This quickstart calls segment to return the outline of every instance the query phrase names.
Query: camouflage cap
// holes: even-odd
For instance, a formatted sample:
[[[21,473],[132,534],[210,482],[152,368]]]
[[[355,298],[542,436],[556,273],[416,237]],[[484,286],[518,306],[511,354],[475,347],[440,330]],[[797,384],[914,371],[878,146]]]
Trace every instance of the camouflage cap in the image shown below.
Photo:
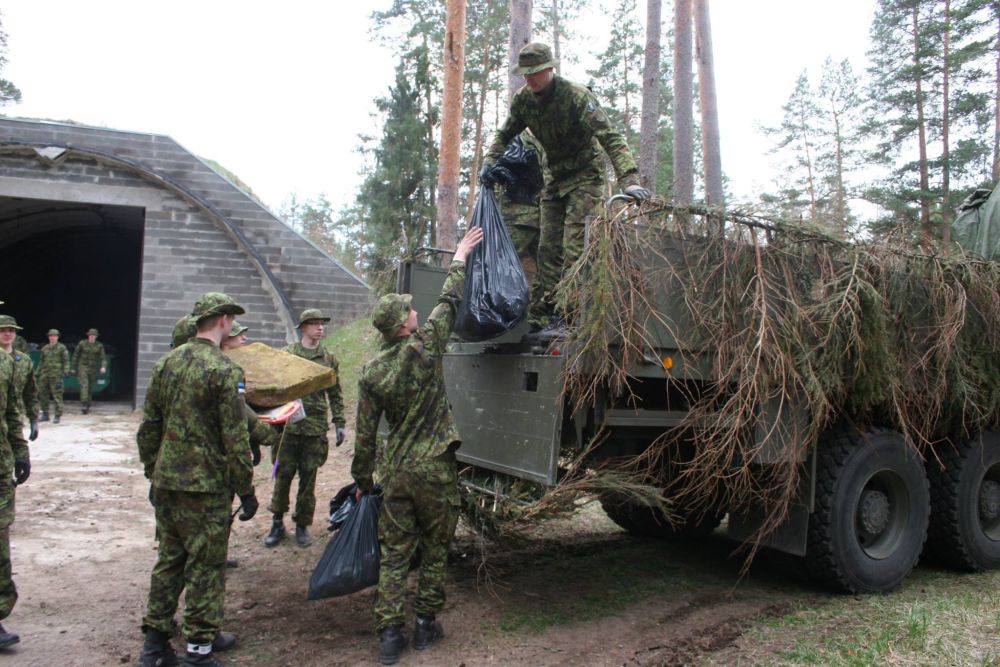
[[[393,338],[401,326],[406,323],[411,307],[412,295],[392,293],[380,298],[373,311],[372,320],[373,326],[382,333],[385,338]]]
[[[209,292],[200,296],[196,302],[191,314],[194,318],[196,323],[211,316],[224,314],[241,315],[247,312],[230,297],[226,294],[217,292]]]
[[[302,311],[297,327],[309,321],[317,320],[325,323],[330,321],[331,317],[327,317],[318,309],[313,308]]]
[[[518,64],[511,69],[511,73],[524,76],[537,73],[549,68],[555,67],[559,62],[553,58],[550,47],[544,43],[533,42],[523,46],[518,55]]]
[[[94,335],[96,336],[99,335],[99,331],[95,328],[90,328],[86,333],[87,336]]]
[[[22,327],[18,326],[14,317],[7,315],[0,315],[0,328],[11,328],[17,330],[22,330]]]
[[[177,322],[172,332],[171,343],[171,348],[176,348],[192,339],[197,334],[197,329],[195,321],[193,317],[189,315],[183,315]]]
[[[61,335],[59,330],[54,328],[49,330],[48,331],[46,335],[54,335],[58,336]]]
[[[250,328],[234,320],[232,326],[228,335],[229,338],[234,337],[246,332]]]

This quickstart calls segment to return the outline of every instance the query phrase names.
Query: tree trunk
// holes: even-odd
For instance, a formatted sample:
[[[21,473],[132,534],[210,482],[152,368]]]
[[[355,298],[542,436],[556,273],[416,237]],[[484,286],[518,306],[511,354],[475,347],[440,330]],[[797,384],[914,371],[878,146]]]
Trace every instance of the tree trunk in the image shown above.
[[[674,7],[673,88],[674,96],[674,138],[673,171],[674,180],[673,193],[674,204],[678,206],[686,206],[693,203],[694,179],[693,123],[692,28],[691,0],[675,0]]]
[[[471,176],[470,181],[467,210],[465,217],[466,221],[471,221],[475,206],[477,188],[483,140],[483,131],[485,103],[488,91],[485,80],[480,84],[479,93],[478,110],[475,123],[473,162],[470,171]]]
[[[561,73],[560,29],[559,0],[552,0],[552,9],[551,13],[553,41],[553,54],[557,64],[555,69],[556,73]]]
[[[513,96],[524,84],[524,77],[509,71],[517,64],[519,50],[531,41],[531,22],[533,6],[533,0],[510,0],[510,37],[508,51],[508,105]]]
[[[722,176],[720,139],[711,32],[709,9],[709,0],[694,0],[694,18],[696,29],[696,49],[698,65],[702,129],[702,137],[706,202],[707,206],[724,207]]]
[[[466,11],[466,0],[447,0],[447,12],[443,59],[444,79],[442,99],[441,134],[437,196],[437,239],[439,246],[446,248],[456,248],[457,239],[458,197],[459,182],[463,84]]]
[[[835,210],[837,227],[836,231],[842,239],[846,238],[847,232],[847,219],[846,188],[844,183],[843,142],[839,109],[834,105],[832,116],[834,121],[835,161],[835,183],[836,191]]]
[[[912,13],[912,31],[914,55],[913,57],[916,74],[916,101],[919,157],[920,215],[920,228],[926,241],[931,241],[929,186],[929,168],[927,155],[926,129],[925,124],[922,63],[920,57],[920,48],[921,44],[918,18],[919,4],[915,4]]]
[[[814,168],[812,160],[812,147],[809,141],[808,134],[809,123],[801,107],[799,109],[799,124],[802,134],[803,152],[804,150],[807,181],[807,186],[810,203],[810,218],[813,223],[818,222],[816,189],[814,173]]]
[[[1000,181],[1000,12],[997,13],[997,32],[995,64],[995,98],[994,121],[994,143],[993,166],[992,174],[994,182]]]
[[[949,144],[950,104],[951,32],[951,0],[945,0],[944,8],[945,22],[944,29],[942,98],[942,187],[940,207],[942,229],[941,234],[943,255],[947,256],[950,243],[950,148]]]
[[[647,0],[647,17],[645,57],[643,75],[642,104],[640,131],[639,171],[640,183],[652,193],[656,191],[657,146],[659,122],[660,72],[660,37],[662,29],[661,20],[661,0]]]

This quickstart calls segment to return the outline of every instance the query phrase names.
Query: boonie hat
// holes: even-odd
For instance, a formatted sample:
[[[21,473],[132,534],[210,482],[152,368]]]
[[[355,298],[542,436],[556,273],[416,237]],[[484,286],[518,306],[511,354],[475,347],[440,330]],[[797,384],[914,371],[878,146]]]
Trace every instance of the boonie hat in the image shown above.
[[[303,311],[302,310],[297,327],[309,321],[321,321],[325,323],[329,322],[332,318],[324,316],[324,315],[320,309],[311,308]]]
[[[95,328],[90,328],[86,333],[86,335],[99,335],[99,331]]]
[[[172,332],[171,341],[171,347],[175,348],[187,342],[196,335],[197,329],[194,318],[189,315],[183,315],[177,322]]]
[[[233,300],[229,295],[217,292],[209,292],[200,296],[196,302],[191,314],[196,323],[211,316],[224,314],[239,315],[245,314],[246,311]]]
[[[557,66],[558,61],[553,58],[551,50],[549,46],[545,44],[536,42],[532,42],[523,46],[518,55],[518,64],[511,69],[512,73],[524,76],[537,73],[543,70]]]
[[[230,331],[227,337],[234,337],[248,331],[249,327],[245,326],[238,322],[239,321],[234,320]]]
[[[49,330],[48,331],[46,335],[57,335],[57,336],[61,335],[59,330],[54,328]]]
[[[406,294],[391,293],[380,298],[373,311],[372,320],[373,326],[382,333],[385,338],[393,338],[401,326],[407,321],[411,307],[412,295]]]
[[[0,328],[12,328],[16,330],[22,330],[22,327],[18,326],[14,317],[7,315],[0,315]]]

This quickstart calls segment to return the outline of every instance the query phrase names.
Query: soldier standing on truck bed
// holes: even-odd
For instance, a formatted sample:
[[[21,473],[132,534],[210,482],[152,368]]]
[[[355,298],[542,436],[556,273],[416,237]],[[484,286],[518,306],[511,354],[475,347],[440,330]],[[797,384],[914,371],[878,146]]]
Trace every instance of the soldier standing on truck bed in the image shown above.
[[[586,224],[599,213],[603,198],[603,165],[598,145],[603,148],[612,162],[618,182],[624,193],[636,200],[648,199],[650,192],[638,184],[638,168],[624,136],[613,128],[593,93],[585,86],[570,82],[554,73],[556,63],[547,44],[529,43],[521,49],[514,72],[525,77],[526,85],[513,96],[508,117],[496,134],[485,159],[480,178],[484,186],[491,186],[503,177],[496,167],[509,142],[527,127],[544,148],[550,180],[546,185],[541,198],[541,226],[538,250],[538,276],[533,287],[529,321],[535,332],[547,324],[554,328],[561,326],[562,321],[553,310],[554,290],[563,273],[582,254]]]
[[[447,554],[458,518],[459,498],[455,452],[461,444],[445,391],[442,360],[464,291],[466,256],[482,239],[482,228],[472,228],[458,245],[438,302],[423,326],[417,327],[417,312],[411,308],[412,295],[394,293],[381,297],[373,313],[373,324],[384,337],[380,351],[364,368],[360,377],[356,444],[351,474],[358,486],[358,496],[372,489],[376,459],[380,460],[379,476],[383,490],[379,522],[380,570],[375,605],[376,626],[381,664],[395,664],[408,641],[403,632],[406,583],[410,561],[419,543],[422,555],[415,607],[414,649],[423,650],[443,637],[443,629],[435,617],[445,603],[444,579]],[[390,429],[382,452],[376,453],[378,424],[383,414]]]
[[[54,402],[54,414],[53,423],[59,424],[63,410],[63,378],[69,371],[70,356],[66,347],[59,340],[60,333],[58,329],[50,329],[47,334],[48,342],[40,351],[38,374],[40,393],[40,400],[42,412],[40,421],[49,421],[49,404]]]
[[[87,331],[87,340],[77,344],[73,354],[71,373],[76,372],[80,388],[80,398],[82,406],[82,414],[88,414],[91,402],[92,389],[96,382],[98,371],[102,373],[106,372],[107,360],[103,344],[96,341],[99,334],[97,328],[92,328]]]
[[[33,365],[28,353],[15,350],[13,346],[17,331],[21,330],[14,317],[7,315],[0,315],[0,348],[13,359],[15,366],[15,403],[21,415],[28,420],[30,431],[29,440],[34,441],[39,436],[39,405],[37,385]]]

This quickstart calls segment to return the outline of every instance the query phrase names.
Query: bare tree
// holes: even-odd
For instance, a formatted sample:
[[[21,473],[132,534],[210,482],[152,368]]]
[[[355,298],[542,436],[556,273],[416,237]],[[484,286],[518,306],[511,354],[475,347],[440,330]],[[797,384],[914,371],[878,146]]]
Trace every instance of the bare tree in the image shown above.
[[[659,106],[660,88],[659,84],[660,66],[660,37],[662,29],[661,18],[661,0],[647,0],[647,16],[645,57],[643,73],[642,104],[640,130],[639,174],[641,184],[655,195],[657,164],[657,146],[659,122]]]
[[[674,203],[680,207],[692,203],[694,188],[693,114],[692,39],[692,13],[691,0],[674,0],[674,45],[673,49],[674,63],[673,71],[674,105],[674,139],[673,170],[674,180],[673,195]]]
[[[512,69],[517,62],[517,57],[520,49],[531,41],[531,25],[533,5],[533,0],[510,0],[510,36],[508,54],[508,61]],[[508,104],[513,96],[524,84],[523,76],[511,72],[508,76]]]
[[[463,89],[466,11],[466,0],[447,0],[447,8],[443,60],[444,79],[442,99],[441,134],[439,157],[437,212],[437,244],[445,248],[456,248],[457,231]]]
[[[696,35],[696,48],[698,64],[703,154],[706,204],[719,207],[724,206],[722,179],[720,139],[717,102],[709,9],[709,0],[693,0]]]

